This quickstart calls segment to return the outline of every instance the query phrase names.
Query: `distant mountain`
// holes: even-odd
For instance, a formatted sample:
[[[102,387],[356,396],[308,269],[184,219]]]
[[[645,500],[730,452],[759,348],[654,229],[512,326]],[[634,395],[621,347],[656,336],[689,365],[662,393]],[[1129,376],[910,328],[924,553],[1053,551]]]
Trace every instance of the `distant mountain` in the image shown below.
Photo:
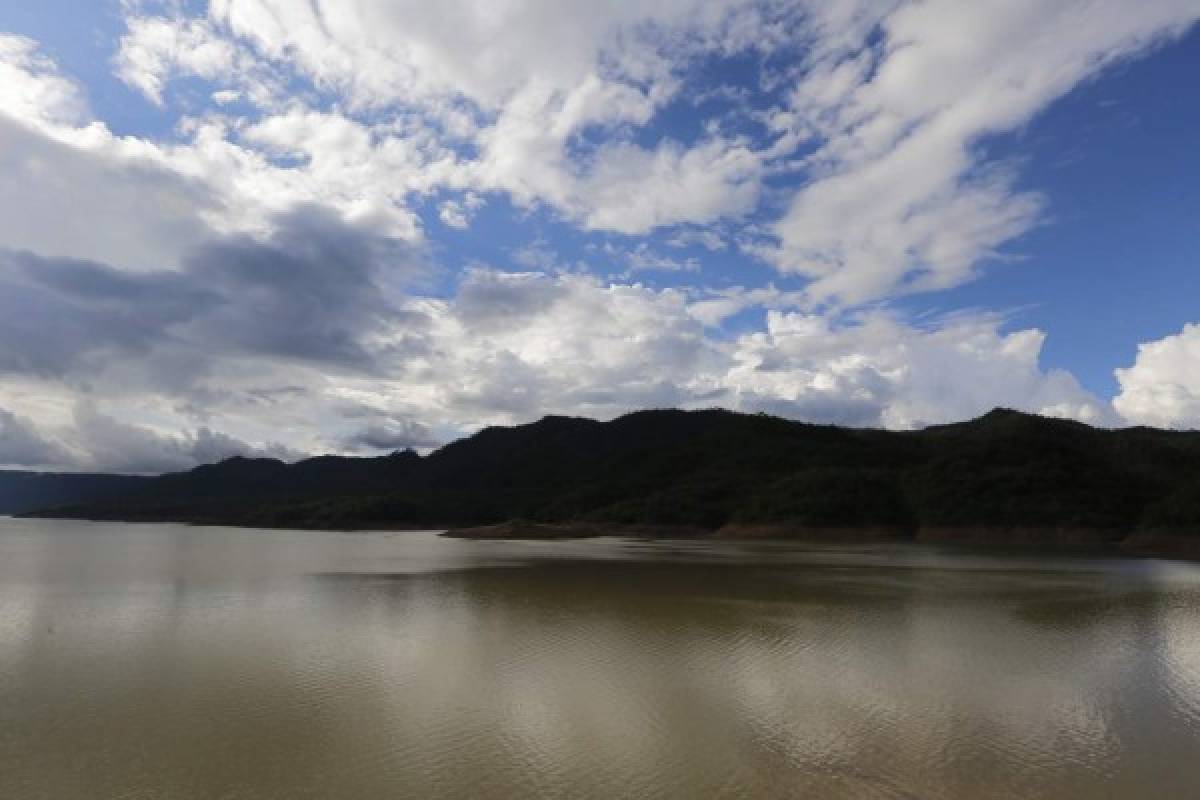
[[[69,504],[104,502],[130,493],[147,483],[151,479],[132,476],[96,474],[47,473],[0,470],[0,515],[17,515],[41,509]]]
[[[534,535],[611,531],[622,525],[657,532],[715,533],[728,536],[885,537],[1020,544],[1158,545],[1154,542],[1200,540],[1200,434],[1146,429],[1100,430],[1078,423],[998,409],[976,420],[907,432],[839,428],[723,411],[644,411],[603,422],[554,416],[523,426],[489,428],[423,457],[409,451],[378,458],[321,457],[296,463],[238,458],[117,488],[109,496],[80,497],[38,515],[131,520],[167,520],[260,526],[335,528],[480,526],[525,519]]]

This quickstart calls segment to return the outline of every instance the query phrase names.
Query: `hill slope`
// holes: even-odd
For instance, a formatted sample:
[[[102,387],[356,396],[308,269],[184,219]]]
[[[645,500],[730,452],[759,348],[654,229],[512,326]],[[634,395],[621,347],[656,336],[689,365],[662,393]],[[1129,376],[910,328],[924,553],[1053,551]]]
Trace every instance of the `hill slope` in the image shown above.
[[[99,502],[134,492],[151,479],[134,476],[95,474],[51,473],[0,470],[0,515],[16,515],[50,507],[72,504]]]
[[[571,530],[605,531],[613,525],[654,526],[654,530],[748,536],[872,536],[1042,544],[1110,544],[1200,539],[1200,434],[1143,429],[1099,430],[1074,422],[998,410],[972,421],[911,432],[847,429],[723,411],[644,411],[606,422],[556,416],[512,428],[489,428],[422,458],[411,451],[380,458],[320,457],[290,465],[271,460],[236,459],[154,479],[101,500],[90,498],[40,515],[321,528],[482,526],[517,519],[540,523],[575,523]]]

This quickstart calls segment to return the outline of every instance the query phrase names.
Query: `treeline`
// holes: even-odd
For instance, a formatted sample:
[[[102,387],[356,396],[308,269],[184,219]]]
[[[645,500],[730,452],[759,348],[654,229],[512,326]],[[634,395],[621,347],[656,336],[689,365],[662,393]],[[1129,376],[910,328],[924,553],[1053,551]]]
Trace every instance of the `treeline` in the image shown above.
[[[714,411],[640,411],[606,423],[559,416],[512,428],[489,428],[423,457],[408,450],[379,458],[322,457],[294,463],[240,458],[154,479],[110,496],[42,510],[39,515],[130,520],[166,520],[258,526],[331,528],[472,526],[512,520],[670,526],[708,531],[757,531],[760,535],[871,529],[909,537],[931,532],[978,537],[1002,531],[1085,533],[1094,540],[1118,542],[1134,534],[1200,537],[1200,434],[1139,428],[1103,431],[1075,422],[998,410],[972,421],[907,433],[810,425],[773,417]]]
[[[135,476],[76,473],[49,473],[0,470],[0,515],[16,515],[31,512],[35,510],[74,504],[110,501],[114,498],[132,494],[152,479]]]

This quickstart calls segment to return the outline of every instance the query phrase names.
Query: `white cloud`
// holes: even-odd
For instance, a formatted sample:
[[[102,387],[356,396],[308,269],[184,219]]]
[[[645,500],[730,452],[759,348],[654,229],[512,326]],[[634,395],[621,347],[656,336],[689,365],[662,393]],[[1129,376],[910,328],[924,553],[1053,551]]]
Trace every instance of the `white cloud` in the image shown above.
[[[700,246],[710,251],[715,252],[726,249],[727,244],[720,234],[715,231],[701,228],[702,229],[686,229],[675,234],[667,241],[671,247],[684,248],[692,246]]]
[[[450,299],[393,294],[394,310],[371,312],[353,286],[337,297],[322,288],[333,278],[295,261],[299,252],[321,265],[326,246],[286,238],[279,253],[238,241],[204,249],[205,260],[176,280],[147,275],[119,294],[142,308],[158,308],[163,331],[135,342],[116,296],[118,278],[90,267],[37,265],[42,294],[86,301],[97,310],[89,323],[60,329],[39,351],[48,366],[33,374],[19,360],[0,363],[0,397],[18,398],[14,387],[26,381],[21,407],[37,423],[58,426],[81,466],[145,470],[184,466],[222,442],[248,452],[276,441],[296,452],[379,447],[388,442],[426,446],[484,424],[525,422],[550,412],[608,417],[641,407],[721,405],[751,411],[763,410],[809,420],[902,428],[972,416],[997,405],[1106,423],[1105,407],[1063,372],[1041,370],[1038,359],[1044,336],[1037,330],[1002,332],[997,318],[970,314],[920,328],[881,312],[838,318],[769,309],[764,329],[731,338],[712,326],[724,316],[755,307],[787,308],[792,297],[776,290],[657,290],[635,283],[611,283],[577,273],[470,271]],[[169,313],[211,269],[204,264],[227,264],[234,270],[212,286],[217,294],[181,318]],[[112,411],[94,415],[90,406],[41,420],[38,409],[68,408],[80,385]],[[288,261],[293,279],[260,284],[271,259]],[[370,286],[382,262],[354,278],[358,286]],[[204,433],[211,418],[232,441]],[[20,295],[14,301],[46,307],[49,300]],[[311,343],[283,336],[288,331],[316,339]],[[305,314],[321,323],[298,328]],[[328,304],[319,314],[312,303],[322,297]]]
[[[668,0],[612,3],[214,0],[200,13],[194,3],[125,3],[129,26],[113,65],[124,80],[178,118],[175,132],[159,138],[117,135],[89,111],[86,93],[24,38],[0,35],[0,404],[0,447],[28,462],[40,452],[77,465],[129,469],[178,468],[220,454],[425,446],[483,423],[525,421],[550,412],[610,416],[638,407],[723,405],[831,422],[907,427],[968,417],[999,405],[1108,423],[1109,411],[1066,373],[1040,368],[1041,330],[1009,331],[1001,319],[976,312],[920,326],[885,311],[853,311],[854,303],[961,283],[987,258],[1041,218],[1045,200],[1018,187],[1018,165],[989,163],[978,147],[981,137],[1016,128],[1103,67],[1179,32],[1200,10],[1185,0],[1162,0],[1134,13],[1116,0],[891,3]],[[523,274],[483,268],[433,280],[445,294],[416,289],[426,210],[452,228],[470,228],[485,201],[548,210],[582,230],[624,233],[606,238],[620,279],[602,280],[556,253],[578,242],[545,242],[538,218],[514,258]],[[701,109],[693,79],[698,59],[800,46],[800,63],[771,62],[758,76],[764,87],[791,87],[786,108],[737,105],[677,136],[655,124],[674,102]],[[1128,418],[1184,426],[1197,420],[1193,328],[1143,347],[1136,365],[1121,372],[1120,412]],[[699,262],[671,247],[703,247],[707,264],[734,260],[734,243],[814,282],[807,285],[655,289],[634,281],[638,270],[695,272]],[[202,91],[172,92],[176,80],[202,78]],[[763,216],[784,209],[773,230]],[[721,328],[735,314],[738,334]],[[763,249],[772,229],[780,246]]]
[[[708,330],[705,319],[749,307],[785,303],[787,295],[775,291],[731,292],[694,298],[676,289],[655,290],[638,284],[609,284],[581,275],[474,271],[450,302],[412,301],[432,320],[424,356],[406,363],[399,374],[373,388],[375,403],[397,402],[421,418],[458,429],[488,422],[522,422],[550,412],[608,417],[643,406],[720,406],[772,412],[814,421],[906,428],[967,418],[999,405],[1104,424],[1113,421],[1107,406],[1084,390],[1068,373],[1038,366],[1044,334],[1034,329],[1003,333],[999,317],[975,314],[954,317],[920,328],[881,311],[842,319],[768,310],[765,330],[730,339]]]
[[[749,28],[749,21],[732,17],[729,11],[742,3],[665,0],[651,5],[629,0],[598,4],[541,2],[525,0],[498,5],[486,0],[433,4],[412,0],[349,0],[312,3],[287,0],[217,0],[210,4],[208,19],[236,37],[249,41],[267,59],[287,62],[321,85],[368,107],[458,94],[486,110],[499,110],[509,98],[531,84],[543,84],[556,91],[568,91],[587,85],[601,60],[614,74],[636,81],[656,80],[668,69],[660,49],[663,42],[730,29],[734,22]]]
[[[748,309],[759,307],[767,309],[794,309],[803,303],[805,298],[802,292],[793,291],[789,292],[779,290],[772,286],[752,289],[737,286],[728,288],[704,291],[701,296],[691,302],[688,308],[688,314],[708,327],[718,327],[728,318]]]
[[[410,449],[429,449],[445,443],[439,439],[427,425],[414,420],[384,416],[383,418],[371,421],[363,428],[355,432],[344,441],[344,445],[356,450],[375,451],[392,451]]]
[[[469,226],[475,212],[484,206],[486,201],[480,196],[472,192],[467,192],[461,200],[448,200],[442,203],[439,209],[439,217],[444,224],[451,228],[465,229]]]
[[[60,75],[26,39],[0,36],[0,164],[6,179],[0,183],[0,245],[49,255],[88,258],[141,269],[175,265],[181,253],[215,231],[269,233],[272,216],[315,201],[337,209],[348,222],[369,223],[385,234],[414,240],[421,237],[415,215],[404,206],[410,191],[425,191],[443,182],[449,157],[428,137],[381,136],[375,129],[336,113],[322,113],[296,106],[267,115],[251,126],[217,116],[183,120],[184,143],[165,143],[114,135],[102,122],[89,118],[80,88]]]
[[[0,466],[13,467],[32,467],[39,468],[71,465],[72,456],[63,445],[39,431],[31,420],[0,408]]]
[[[818,149],[802,163],[809,178],[775,228],[782,245],[772,258],[782,270],[811,276],[813,298],[854,303],[886,296],[889,292],[943,288],[968,280],[977,264],[1036,222],[1043,201],[1035,194],[1013,188],[1012,176],[999,165],[988,164],[978,144],[983,136],[1016,128],[1085,79],[1118,60],[1183,31],[1200,13],[1191,0],[1164,0],[1132,10],[1124,0],[1066,0],[1049,4],[1035,0],[991,0],[969,3],[933,0],[896,7],[877,6],[878,16],[853,13],[827,23],[811,67],[795,88],[790,108],[773,118],[786,143],[815,142]],[[878,23],[881,41],[871,42],[865,21]]]
[[[332,195],[353,208],[347,193],[360,195],[360,205],[381,216],[403,206],[405,192],[442,188],[508,192],[520,205],[547,204],[587,228],[640,233],[662,226],[743,215],[756,206],[762,169],[757,154],[745,142],[713,135],[689,147],[667,139],[652,146],[633,145],[625,131],[646,124],[681,88],[676,74],[700,51],[763,48],[781,43],[781,33],[757,3],[672,0],[647,6],[635,1],[589,5],[532,2],[435,4],[370,0],[310,4],[275,0],[224,0],[212,3],[205,17],[187,17],[168,5],[165,15],[131,14],[117,61],[122,77],[159,104],[172,78],[192,75],[219,83],[221,97],[244,96],[260,104],[263,116],[248,126],[238,144],[270,148],[281,135],[293,143],[315,140],[311,147],[292,151],[303,160],[287,171],[271,170],[248,153],[235,153],[226,131],[209,125],[196,153],[205,167],[239,168],[248,196]],[[280,87],[297,77],[338,98],[338,111],[319,113],[282,98]],[[332,148],[313,125],[324,129],[358,127],[358,138],[346,149]],[[605,131],[606,141],[585,159],[573,151],[578,136],[591,128]],[[478,156],[462,160],[434,143],[471,143]],[[452,225],[466,220],[447,207],[442,219]],[[318,156],[335,170],[320,169]]]
[[[54,62],[39,53],[37,43],[25,37],[0,32],[0,109],[13,116],[37,124],[72,124],[86,116],[86,105],[76,85],[61,74]]]
[[[14,249],[26,249],[47,255],[97,259],[139,269],[172,265],[184,248],[201,240],[209,232],[202,216],[219,213],[221,202],[208,187],[163,165],[158,159],[122,152],[126,148],[103,132],[92,149],[50,136],[9,117],[0,109],[0,218],[0,245]]]
[[[87,456],[92,467],[116,472],[133,473],[158,473],[188,469],[200,464],[213,463],[237,455],[258,457],[295,458],[298,454],[286,447],[275,444],[257,447],[206,427],[179,433],[157,431],[145,425],[125,422],[101,412],[92,402],[81,401],[75,409],[74,427],[65,432]]]
[[[193,428],[175,425],[169,430],[157,429],[150,425],[125,421],[100,410],[91,398],[73,402],[73,410],[65,422],[39,424],[29,418],[0,408],[0,466],[16,468],[94,470],[133,473],[156,473],[181,470],[239,455],[295,459],[302,454],[281,444],[254,445],[204,425]]]
[[[91,119],[82,90],[39,53],[35,41],[0,33],[0,175],[0,247],[34,250],[48,255],[93,258],[136,267],[161,266],[206,232],[199,216],[216,208],[217,202],[202,185],[166,166],[154,147],[138,141],[116,138],[101,124]]]
[[[220,90],[212,93],[212,100],[219,106],[225,106],[237,102],[242,99],[242,93],[236,90]]]
[[[625,258],[631,272],[698,272],[701,268],[699,260],[695,258],[678,259],[656,252],[647,244],[643,242],[625,254]],[[612,251],[614,255],[619,255],[615,247]]]
[[[502,191],[521,206],[548,205],[583,228],[639,235],[661,227],[739,219],[761,207],[764,176],[801,168],[802,184],[774,229],[781,246],[767,253],[782,270],[813,278],[812,298],[855,303],[902,291],[938,289],[968,280],[980,262],[1038,221],[1043,202],[1035,193],[1014,189],[1012,168],[980,161],[979,138],[1016,127],[1102,67],[1181,31],[1199,12],[1189,0],[1163,0],[1134,15],[1121,0],[1083,0],[962,3],[760,2],[753,0],[577,3],[485,2],[218,0],[192,15],[175,3],[131,3],[116,65],[122,78],[161,104],[173,79],[194,76],[213,82],[217,110],[241,97],[259,108],[247,118],[209,114],[182,120],[186,142],[173,145],[113,137],[101,124],[87,120],[81,94],[23,39],[8,36],[0,48],[0,108],[81,148],[83,158],[151,164],[199,184],[214,199],[200,219],[220,231],[263,230],[269,216],[298,203],[327,202],[355,221],[374,220],[391,235],[418,238],[421,230],[408,196],[444,190]],[[687,66],[703,56],[796,46],[803,41],[808,57],[798,68],[761,76],[765,84],[795,83],[790,105],[761,116],[778,137],[772,145],[722,133],[719,120],[706,120],[706,135],[687,144],[664,137],[645,144],[632,136],[685,90]],[[439,209],[443,223],[469,225],[470,215],[450,200]],[[787,159],[801,145],[813,152],[795,165]],[[295,82],[310,82],[316,92],[295,92]]]
[[[762,170],[760,158],[744,142],[715,138],[689,148],[667,141],[652,151],[624,144],[605,147],[597,155],[589,173],[585,175],[561,205],[574,209],[587,228],[634,234],[646,233],[655,228],[683,223],[706,223],[725,217],[739,217],[751,211],[758,203]]]
[[[1106,406],[1086,391],[1068,374],[1059,370],[1043,371],[1038,362],[1045,334],[1034,329],[1002,333],[999,319],[986,315],[955,316],[929,328],[910,326],[884,312],[871,312],[837,324],[819,315],[769,311],[765,331],[740,337],[734,351],[735,362],[724,379],[737,398],[736,407],[766,410],[799,418],[904,429],[974,417],[998,405],[1047,415],[1071,417],[1096,424],[1111,422]]]
[[[1188,324],[1180,333],[1139,345],[1134,365],[1115,372],[1121,390],[1113,402],[1118,412],[1131,423],[1164,427],[1200,429],[1200,324]]]
[[[242,196],[264,197],[274,212],[285,202],[329,197],[358,219],[376,216],[414,235],[414,220],[403,211],[406,192],[441,188],[507,192],[520,205],[547,204],[584,228],[640,234],[665,226],[740,218],[759,207],[764,174],[789,170],[788,155],[800,145],[817,150],[800,162],[805,180],[774,229],[781,243],[769,256],[781,269],[814,278],[813,298],[854,303],[904,291],[938,289],[968,280],[979,263],[1036,222],[1043,202],[1035,193],[1014,190],[1012,169],[980,162],[979,138],[1018,126],[1083,80],[1114,61],[1179,32],[1200,13],[1189,0],[1164,0],[1135,15],[1119,0],[1065,0],[1050,7],[1032,0],[964,4],[946,0],[915,4],[668,0],[648,6],[628,0],[606,4],[377,1],[311,3],[286,0],[217,0],[204,15],[131,13],[117,62],[123,77],[159,103],[172,77],[196,75],[256,99],[263,111],[236,144],[237,131],[209,127],[190,155],[193,175],[217,167]],[[683,89],[682,75],[695,57],[794,46],[803,38],[809,59],[795,75],[791,104],[764,116],[778,138],[770,147],[714,132],[687,146],[669,139],[642,145],[626,134],[645,125]],[[338,99],[337,111],[318,112],[283,98],[279,88],[298,77]],[[262,159],[258,149],[280,145],[282,136],[300,161],[287,170]],[[457,228],[469,218],[449,204],[442,207],[442,221]],[[604,133],[596,147],[577,150],[579,135],[596,129]],[[444,147],[452,142],[470,143],[473,155]]]
[[[128,20],[128,31],[121,41],[116,61],[118,75],[125,81],[141,91],[157,105],[163,105],[162,91],[172,74],[179,73],[193,75],[212,80],[234,74],[239,66],[238,51],[232,44],[216,35],[209,24],[202,20],[175,20],[158,17],[133,17]]]
[[[551,410],[608,415],[615,410],[645,405],[673,404],[693,391],[700,391],[711,362],[722,357],[704,339],[700,327],[686,313],[686,296],[675,290],[654,291],[638,285],[606,284],[588,276],[476,271],[467,277],[455,298],[447,304],[425,305],[432,320],[433,353],[425,367],[426,388],[439,398],[434,402],[457,412],[459,425],[476,416],[507,415],[510,419],[535,417]],[[422,379],[410,372],[405,380]]]

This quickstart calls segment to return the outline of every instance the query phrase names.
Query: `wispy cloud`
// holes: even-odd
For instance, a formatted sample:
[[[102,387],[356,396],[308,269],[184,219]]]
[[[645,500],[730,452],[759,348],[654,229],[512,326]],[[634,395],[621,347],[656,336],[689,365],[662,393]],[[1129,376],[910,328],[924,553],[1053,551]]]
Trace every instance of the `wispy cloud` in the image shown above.
[[[1019,127],[1059,97],[1109,65],[1183,32],[1197,17],[1198,9],[1186,0],[1166,0],[1133,14],[1122,0],[960,3],[952,0],[882,6],[868,29],[856,15],[846,30],[817,51],[792,92],[788,106],[775,112],[774,125],[786,138],[816,149],[802,161],[809,180],[796,192],[785,215],[773,225],[781,246],[771,259],[781,270],[811,277],[813,299],[858,303],[898,292],[925,291],[956,285],[971,278],[979,264],[1038,221],[1044,201],[1037,193],[1017,189],[1012,167],[988,161],[982,137]]]

